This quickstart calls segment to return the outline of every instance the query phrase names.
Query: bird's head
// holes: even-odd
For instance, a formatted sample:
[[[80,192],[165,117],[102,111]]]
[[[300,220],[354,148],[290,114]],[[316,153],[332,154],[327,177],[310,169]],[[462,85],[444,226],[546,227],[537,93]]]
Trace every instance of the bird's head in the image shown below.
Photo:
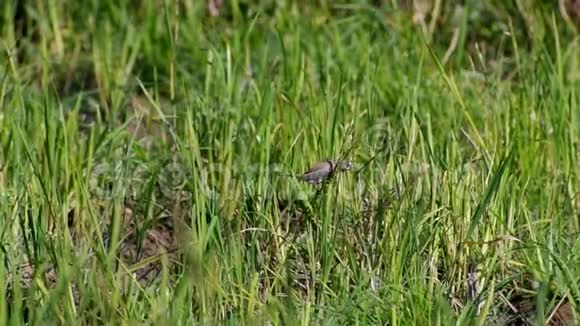
[[[344,160],[338,163],[338,169],[342,171],[352,170],[354,165],[353,164],[350,160]]]

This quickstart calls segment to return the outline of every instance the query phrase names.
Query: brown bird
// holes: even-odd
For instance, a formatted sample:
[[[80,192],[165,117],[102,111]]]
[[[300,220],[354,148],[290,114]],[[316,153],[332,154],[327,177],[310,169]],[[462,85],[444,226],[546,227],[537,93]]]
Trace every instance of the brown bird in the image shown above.
[[[318,163],[313,166],[307,171],[297,178],[303,181],[307,182],[311,184],[317,185],[321,183],[331,176],[337,171],[342,171],[351,170],[353,167],[353,163],[348,160],[339,161],[327,159]]]

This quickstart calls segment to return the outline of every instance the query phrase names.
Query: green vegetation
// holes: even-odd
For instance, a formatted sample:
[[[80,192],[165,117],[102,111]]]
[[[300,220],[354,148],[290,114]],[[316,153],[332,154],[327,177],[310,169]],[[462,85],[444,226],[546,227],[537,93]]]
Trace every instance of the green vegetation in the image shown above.
[[[205,1],[20,0],[0,3],[0,280],[0,324],[15,324],[210,325],[231,324],[502,325],[517,321],[541,324],[580,320],[580,52],[572,1],[463,1],[437,1],[430,7],[408,1],[226,1],[209,16]],[[335,174],[329,183],[317,188],[294,177],[324,158],[349,158],[356,168]]]

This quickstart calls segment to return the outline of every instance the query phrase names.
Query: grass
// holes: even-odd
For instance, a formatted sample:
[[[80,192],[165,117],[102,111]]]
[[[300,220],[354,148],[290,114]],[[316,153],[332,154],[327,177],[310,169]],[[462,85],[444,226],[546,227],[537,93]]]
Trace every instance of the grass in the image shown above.
[[[217,17],[208,17],[201,1],[147,1],[137,4],[110,1],[2,2],[0,32],[0,277],[4,280],[0,295],[1,324],[278,324],[501,325],[517,320],[535,324],[556,323],[567,312],[569,321],[580,319],[580,132],[578,37],[558,10],[546,2],[531,8],[491,2],[469,2],[463,7],[446,2],[414,25],[411,12],[394,1],[376,5],[359,0],[346,4],[239,0],[226,3]],[[323,158],[347,157],[356,163],[356,171],[339,174],[319,190],[292,177]]]

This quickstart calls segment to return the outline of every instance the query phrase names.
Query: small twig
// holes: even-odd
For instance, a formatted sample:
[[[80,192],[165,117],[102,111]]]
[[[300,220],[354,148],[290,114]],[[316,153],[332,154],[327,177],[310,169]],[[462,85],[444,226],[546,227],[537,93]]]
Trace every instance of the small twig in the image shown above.
[[[431,13],[431,19],[429,25],[429,36],[432,37],[433,32],[434,32],[437,21],[439,17],[441,6],[441,0],[435,0],[435,3],[433,9]]]
[[[555,308],[552,311],[550,315],[546,321],[546,325],[547,323],[549,325],[554,316],[558,311],[562,305],[563,305],[566,298],[566,296],[563,296],[559,301]]]
[[[452,38],[449,46],[442,60],[442,65],[445,65],[456,48],[459,37],[459,28],[455,28],[453,32]]]

